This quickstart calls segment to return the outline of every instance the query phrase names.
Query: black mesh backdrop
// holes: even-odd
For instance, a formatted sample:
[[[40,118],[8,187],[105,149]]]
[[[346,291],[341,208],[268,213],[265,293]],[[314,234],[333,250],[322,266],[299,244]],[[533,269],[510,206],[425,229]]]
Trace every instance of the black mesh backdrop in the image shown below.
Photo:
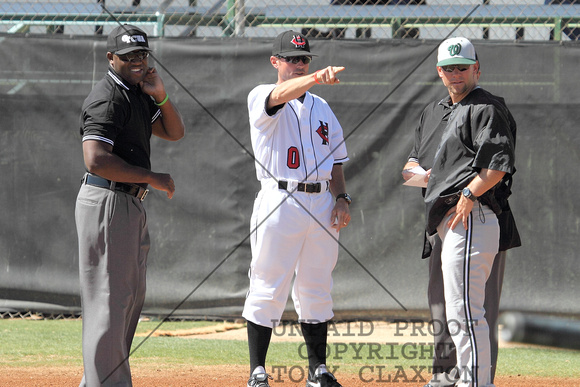
[[[172,173],[178,189],[172,201],[155,191],[146,199],[152,243],[148,267],[148,289],[145,313],[166,314],[185,301],[174,314],[194,316],[240,316],[248,284],[247,273],[250,261],[249,222],[255,192],[259,188],[252,159],[246,103],[247,94],[256,84],[275,82],[275,73],[268,60],[272,41],[264,39],[153,40],[154,56],[177,80],[172,79],[165,69],[158,67],[170,95],[184,116],[187,128],[186,138],[176,144],[153,139],[153,170]],[[412,146],[414,126],[424,105],[447,94],[435,71],[437,41],[337,41],[315,40],[310,43],[318,56],[311,65],[312,71],[330,64],[347,66],[337,87],[316,86],[311,90],[328,100],[343,125],[351,161],[344,166],[349,193],[353,196],[351,225],[341,234],[340,259],[334,273],[335,310],[363,318],[378,310],[404,314],[406,310],[426,310],[427,261],[420,259],[424,209],[418,189],[402,186],[400,171]],[[0,309],[78,312],[80,304],[74,205],[83,168],[78,119],[81,105],[92,85],[106,73],[105,40],[13,36],[0,36],[0,111],[1,115],[0,188]],[[518,124],[517,164],[512,205],[524,246],[509,252],[501,308],[578,314],[579,267],[576,254],[580,215],[576,202],[580,115],[578,66],[580,45],[475,42],[482,65],[481,86],[505,98]]]

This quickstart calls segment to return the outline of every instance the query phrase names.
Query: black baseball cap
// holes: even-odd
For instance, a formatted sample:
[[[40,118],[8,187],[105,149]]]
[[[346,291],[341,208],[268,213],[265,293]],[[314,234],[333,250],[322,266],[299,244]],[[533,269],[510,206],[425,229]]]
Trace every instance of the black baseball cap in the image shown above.
[[[273,56],[291,57],[296,56],[317,56],[310,52],[310,47],[307,38],[303,34],[293,31],[287,31],[280,34],[275,38],[272,51]]]
[[[107,44],[107,51],[117,55],[123,55],[135,51],[151,51],[148,44],[148,38],[146,33],[138,27],[131,25],[125,24],[117,27],[108,35]]]

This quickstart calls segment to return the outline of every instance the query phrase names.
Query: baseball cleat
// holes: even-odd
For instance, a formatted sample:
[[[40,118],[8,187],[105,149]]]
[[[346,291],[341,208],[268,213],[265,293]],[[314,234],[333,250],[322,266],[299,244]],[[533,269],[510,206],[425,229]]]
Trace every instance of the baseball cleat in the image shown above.
[[[259,373],[251,376],[249,380],[248,379],[247,387],[269,387],[268,379],[273,379],[272,377],[265,373]]]
[[[306,383],[306,387],[343,387],[337,380],[332,373],[326,372],[319,375],[309,376]]]

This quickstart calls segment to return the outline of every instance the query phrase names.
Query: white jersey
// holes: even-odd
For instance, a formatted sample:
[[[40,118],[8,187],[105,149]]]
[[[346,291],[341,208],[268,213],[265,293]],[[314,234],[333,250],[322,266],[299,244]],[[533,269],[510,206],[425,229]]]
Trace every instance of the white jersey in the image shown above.
[[[300,182],[313,182],[330,180],[332,168],[334,164],[348,161],[347,150],[344,142],[342,128],[331,109],[325,100],[306,91],[303,103],[296,99],[287,103],[271,117],[266,113],[266,100],[276,85],[268,84],[255,87],[248,96],[248,106],[252,145],[256,161],[256,168],[257,178],[261,181],[272,178],[279,180],[292,180]]]

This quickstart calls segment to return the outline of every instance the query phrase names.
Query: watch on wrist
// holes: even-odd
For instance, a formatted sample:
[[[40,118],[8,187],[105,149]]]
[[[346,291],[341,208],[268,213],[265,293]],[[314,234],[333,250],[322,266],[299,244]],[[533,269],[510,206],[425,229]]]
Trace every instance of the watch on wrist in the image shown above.
[[[462,191],[462,195],[473,202],[474,202],[479,198],[475,196],[468,187],[465,187]]]
[[[343,198],[344,198],[348,205],[350,205],[352,203],[352,199],[350,195],[347,193],[342,193],[336,196],[336,200]]]

